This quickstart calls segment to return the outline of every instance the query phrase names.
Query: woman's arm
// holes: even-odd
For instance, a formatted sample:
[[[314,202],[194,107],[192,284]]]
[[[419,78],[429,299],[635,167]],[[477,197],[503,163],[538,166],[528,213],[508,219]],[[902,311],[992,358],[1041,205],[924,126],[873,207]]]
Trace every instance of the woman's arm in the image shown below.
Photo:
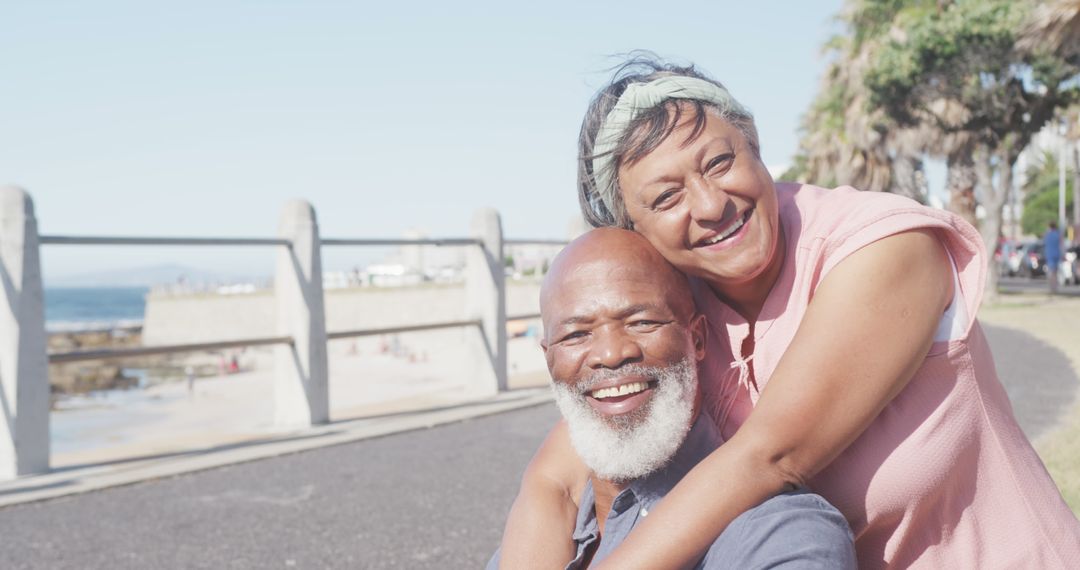
[[[599,568],[682,568],[694,564],[735,517],[771,496],[805,482],[834,459],[865,430],[890,400],[899,393],[924,361],[938,322],[953,295],[951,267],[942,245],[931,231],[912,231],[891,236],[864,247],[838,264],[819,285],[793,340],[764,389],[753,411],[736,435],[696,466],[604,562]]]
[[[575,557],[576,551],[572,538],[578,508],[576,504],[589,474],[587,467],[582,463],[571,446],[565,421],[560,421],[551,431],[525,471],[519,492],[513,504],[504,532],[500,554],[500,569],[561,569]]]

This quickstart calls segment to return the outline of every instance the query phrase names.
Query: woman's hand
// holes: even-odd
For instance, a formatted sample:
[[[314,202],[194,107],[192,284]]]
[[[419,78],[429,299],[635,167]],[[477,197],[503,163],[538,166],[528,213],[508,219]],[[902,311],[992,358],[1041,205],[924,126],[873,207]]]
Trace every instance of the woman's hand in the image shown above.
[[[519,493],[514,502],[504,531],[500,556],[500,569],[561,569],[576,556],[576,550],[572,537],[578,509],[577,502],[589,475],[588,469],[580,460],[570,444],[565,421],[560,421],[552,430],[525,471]]]
[[[688,567],[694,565],[734,518],[773,495],[806,482],[847,448],[905,386],[925,359],[939,320],[952,298],[952,271],[943,247],[932,230],[904,232],[870,244],[841,261],[819,285],[796,334],[768,382],[751,414],[735,436],[695,467],[599,567],[656,569]]]

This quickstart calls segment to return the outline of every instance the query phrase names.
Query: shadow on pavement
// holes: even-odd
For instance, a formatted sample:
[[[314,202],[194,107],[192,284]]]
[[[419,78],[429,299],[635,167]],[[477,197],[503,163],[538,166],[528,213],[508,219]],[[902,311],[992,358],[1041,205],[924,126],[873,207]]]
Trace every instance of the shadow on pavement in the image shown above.
[[[1033,440],[1055,426],[1072,407],[1076,397],[1080,379],[1073,370],[1066,355],[1059,350],[1026,333],[1012,329],[982,324],[992,350],[998,375],[1007,392],[1019,424],[1029,439]]]
[[[340,433],[340,431],[326,431],[313,434],[302,434],[286,436],[265,437],[228,444],[204,447],[171,452],[131,456],[118,459],[67,465],[51,469],[49,473],[53,474],[96,467],[112,466],[163,459],[205,455],[283,442],[309,440],[321,438]],[[19,492],[25,491],[31,488],[19,488]]]

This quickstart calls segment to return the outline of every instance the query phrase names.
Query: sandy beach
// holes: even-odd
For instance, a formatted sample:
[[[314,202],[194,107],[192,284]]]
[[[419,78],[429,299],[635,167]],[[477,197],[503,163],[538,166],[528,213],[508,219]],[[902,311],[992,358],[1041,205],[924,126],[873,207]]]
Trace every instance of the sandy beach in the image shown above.
[[[238,356],[240,372],[199,377],[190,393],[184,380],[155,384],[142,389],[110,390],[60,398],[51,413],[52,465],[57,468],[104,463],[185,452],[280,435],[284,432],[272,425],[273,348],[248,349]],[[454,336],[443,333],[418,333],[402,336],[394,353],[386,339],[372,338],[332,341],[329,345],[331,420],[335,421],[452,405],[475,398],[460,370],[464,370],[462,343],[451,342]],[[509,341],[508,352],[511,389],[545,385],[548,379],[542,353],[535,337],[518,337]],[[186,360],[204,370],[219,357],[212,355],[189,355]]]

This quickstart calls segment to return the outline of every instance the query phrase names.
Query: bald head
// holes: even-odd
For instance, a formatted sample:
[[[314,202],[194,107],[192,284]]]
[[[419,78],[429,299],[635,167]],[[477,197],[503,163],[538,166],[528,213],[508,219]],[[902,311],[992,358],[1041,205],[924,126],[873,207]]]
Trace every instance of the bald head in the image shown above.
[[[667,462],[680,445],[699,408],[700,394],[696,365],[704,356],[706,333],[704,317],[695,313],[688,280],[665,261],[641,235],[622,229],[595,229],[569,244],[554,261],[541,289],[541,311],[544,324],[543,346],[557,403],[569,426],[571,441],[581,457],[600,479],[627,481],[654,471]]]
[[[591,230],[568,244],[554,259],[542,284],[540,295],[541,312],[545,317],[545,325],[555,299],[574,295],[573,287],[580,286],[582,281],[602,281],[605,288],[624,288],[634,284],[648,287],[662,293],[671,310],[687,325],[695,312],[691,291],[686,277],[667,262],[646,239],[636,232],[616,228],[606,227]]]

